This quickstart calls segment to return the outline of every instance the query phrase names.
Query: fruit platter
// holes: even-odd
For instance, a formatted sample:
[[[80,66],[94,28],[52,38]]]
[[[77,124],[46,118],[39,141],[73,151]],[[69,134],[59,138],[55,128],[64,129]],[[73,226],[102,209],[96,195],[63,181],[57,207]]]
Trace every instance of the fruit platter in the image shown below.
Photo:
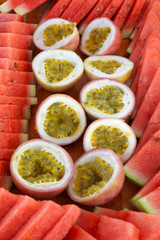
[[[7,240],[82,240],[103,240],[107,239],[120,240],[160,240],[160,202],[160,119],[159,115],[160,103],[160,50],[160,0],[154,0],[52,0],[39,0],[35,1],[25,0],[0,0],[0,74],[1,78],[0,93],[0,133],[1,137],[0,158],[0,239]]]

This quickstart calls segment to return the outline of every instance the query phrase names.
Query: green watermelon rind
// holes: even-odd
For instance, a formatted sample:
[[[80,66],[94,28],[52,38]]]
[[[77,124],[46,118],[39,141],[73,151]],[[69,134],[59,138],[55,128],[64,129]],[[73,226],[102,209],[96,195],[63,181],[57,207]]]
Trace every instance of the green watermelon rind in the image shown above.
[[[11,11],[13,9],[11,4],[7,3],[9,2],[8,1],[4,2],[4,3],[0,5],[0,11],[3,13],[7,13]]]
[[[132,53],[132,50],[129,46],[126,51],[129,55],[130,54]]]
[[[141,186],[145,185],[146,181],[146,179],[144,179],[141,177],[137,175],[136,175],[135,171],[133,171],[127,167],[125,165],[124,167],[125,175],[132,181],[138,185]]]
[[[144,197],[137,200],[137,201],[139,208],[140,211],[145,211],[146,213],[155,214],[159,214],[160,212],[153,208],[151,204],[147,201],[146,197]]]
[[[133,207],[136,209],[140,209],[140,203],[139,205],[138,200],[141,198],[134,197],[133,198],[129,200],[129,202],[132,206]]]
[[[14,11],[18,14],[21,15],[21,16],[26,14],[28,12],[28,8],[25,7],[25,3],[21,3],[20,5],[15,8],[14,7]]]

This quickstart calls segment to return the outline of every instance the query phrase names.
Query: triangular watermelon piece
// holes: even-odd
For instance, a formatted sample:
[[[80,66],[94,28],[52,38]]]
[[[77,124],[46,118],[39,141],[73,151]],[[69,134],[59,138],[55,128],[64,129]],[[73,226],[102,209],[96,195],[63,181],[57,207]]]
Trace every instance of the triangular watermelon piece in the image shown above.
[[[11,59],[5,58],[1,59],[3,58],[0,58],[0,69],[12,70],[17,71],[32,72],[32,66],[31,62],[18,60]]]
[[[7,85],[1,84],[0,87],[0,95],[10,96],[27,97],[34,97],[36,94],[36,89],[35,85],[28,85],[16,83],[11,83],[10,81]]]
[[[0,119],[29,119],[30,117],[30,110],[29,106],[23,106],[23,107],[19,105],[6,105],[8,104],[4,105],[0,104]]]
[[[0,22],[5,22],[18,21],[23,22],[24,21],[24,17],[17,14],[11,13],[5,14],[7,13],[0,13]],[[16,1],[14,0],[13,0],[14,2]]]
[[[10,12],[12,10],[17,6],[23,2],[23,0],[15,0],[17,1],[13,0],[8,0],[6,1],[2,4],[0,6],[0,11],[6,13]]]
[[[4,159],[2,160],[8,160],[9,161],[14,152],[14,149],[4,149],[0,148],[0,160]]]
[[[12,33],[17,34],[28,35],[32,35],[34,32],[37,26],[37,24],[34,24],[21,22],[14,21],[16,22],[11,21],[13,22],[1,22],[0,27],[0,33]]]
[[[86,240],[96,240],[95,238],[78,226],[76,225],[74,225],[70,230],[66,237],[65,236],[64,240],[83,240],[81,239]]]
[[[22,133],[0,133],[0,148],[10,148],[15,149],[22,143],[28,140],[28,134]]]
[[[8,96],[0,95],[0,104],[4,104],[5,106],[5,104],[18,105],[24,106],[25,105],[32,105],[37,104],[37,98],[35,97],[16,97]]]
[[[16,133],[27,133],[28,131],[28,120],[16,119],[0,119],[0,132]]]
[[[156,173],[160,166],[160,157],[159,159],[160,151],[160,130],[158,130],[146,143],[125,165],[124,168],[126,176],[134,182],[139,185],[142,186],[148,181]]]
[[[106,8],[100,17],[106,17],[110,19],[111,19],[113,15],[117,12],[123,1],[124,0],[112,0],[108,6]]]
[[[17,60],[28,61],[32,61],[32,51],[30,50],[21,49],[9,47],[0,47],[0,58],[7,58]]]

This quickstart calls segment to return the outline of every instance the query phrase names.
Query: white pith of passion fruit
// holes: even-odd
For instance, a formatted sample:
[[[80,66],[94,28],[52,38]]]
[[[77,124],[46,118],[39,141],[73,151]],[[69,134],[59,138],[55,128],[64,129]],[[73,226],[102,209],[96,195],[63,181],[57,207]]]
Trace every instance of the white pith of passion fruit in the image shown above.
[[[135,97],[133,93],[130,88],[123,83],[114,80],[104,79],[99,79],[88,82],[81,90],[80,95],[80,102],[88,115],[95,119],[111,117],[122,119],[126,119],[129,117],[133,110],[135,103]]]
[[[68,185],[74,173],[74,165],[72,159],[68,153],[61,147],[51,142],[40,139],[33,139],[22,144],[17,148],[11,158],[10,166],[11,174],[13,181],[17,187],[19,189],[24,193],[30,195],[34,197],[43,198],[49,198],[57,195],[65,189]],[[37,153],[43,150],[48,153],[52,154],[52,155],[56,160],[58,162],[64,166],[64,174],[62,178],[58,181],[52,181],[44,182],[41,180],[38,182],[34,181],[36,182],[33,183],[23,178],[19,172],[19,168],[21,159],[25,151],[30,150],[28,149],[32,149],[33,151]],[[30,164],[30,159],[29,156],[27,160],[26,158],[27,164]],[[37,169],[37,167],[41,168],[41,166],[36,166],[35,172]],[[24,169],[27,173],[27,169],[28,168]]]
[[[63,30],[60,29],[59,31],[55,32],[56,31],[54,27],[52,26],[62,26],[62,29],[64,25],[72,24],[74,24],[69,21],[64,19],[58,18],[53,18],[44,22],[40,25],[38,27],[34,33],[33,36],[33,41],[36,47],[40,49],[40,50],[59,49],[64,49],[73,50],[73,51],[78,47],[79,41],[79,35],[77,27],[75,25],[74,27],[70,34],[67,36],[65,36],[65,34]],[[45,39],[44,31],[46,31],[46,28],[47,30],[49,35],[48,36],[50,42],[53,37],[54,39],[54,34],[57,36],[55,37],[59,37],[59,41],[52,45],[50,44],[46,45],[44,41]],[[60,35],[64,37],[61,39]]]
[[[85,71],[89,80],[93,80],[99,78],[107,78],[120,81],[121,82],[126,82],[130,76],[134,66],[133,62],[126,58],[119,56],[111,55],[107,55],[105,56],[91,56],[85,59],[84,61],[84,65]]]
[[[104,18],[97,18],[92,21],[92,23],[91,21],[85,29],[82,35],[80,49],[83,53],[89,56],[92,55],[102,55],[113,54],[119,49],[121,42],[121,34],[120,30],[110,19],[106,18],[102,17]],[[107,29],[111,32],[100,34],[102,35],[101,37],[98,31],[97,33],[97,29],[102,31],[106,29]],[[106,38],[102,40],[104,41],[101,43],[103,35]],[[91,44],[92,48],[90,50],[90,42]],[[88,41],[90,37],[90,41],[89,43]],[[93,35],[93,36],[90,35],[90,33]]]
[[[54,94],[52,95],[51,95],[42,102],[38,108],[37,111],[35,119],[36,128],[39,135],[43,139],[51,141],[59,145],[67,145],[71,143],[76,141],[82,134],[86,126],[86,116],[84,111],[80,104],[74,99],[71,97],[67,95],[63,94]],[[47,118],[49,110],[53,112],[53,116],[51,116],[51,121],[49,120],[48,124],[52,127],[48,130],[54,133],[53,134],[47,133],[44,125],[47,119]],[[54,135],[57,134],[56,136]]]
[[[110,149],[116,153],[120,158],[123,164],[124,163],[131,157],[131,156],[136,146],[137,141],[134,133],[130,126],[122,120],[114,118],[105,118],[103,119],[99,119],[91,123],[86,130],[84,135],[83,142],[83,147],[85,152],[86,152],[92,149],[99,148],[106,148]]]
[[[83,73],[84,69],[84,65],[82,60],[81,59],[75,52],[67,50],[62,50],[58,49],[60,50],[50,50],[44,51],[40,53],[33,59],[32,64],[33,71],[38,83],[45,89],[54,92],[62,92],[67,90],[71,88],[81,77]],[[58,80],[57,82],[56,78],[58,77],[63,73],[63,69],[61,69],[62,64],[63,66],[63,61],[73,67],[73,71],[69,72],[67,76],[62,75],[62,80]],[[55,61],[55,65],[54,63],[52,67],[52,61]],[[60,61],[60,65],[58,65],[57,61]],[[45,66],[50,69],[45,69]],[[47,65],[44,64],[49,64]]]
[[[87,205],[99,205],[104,204],[112,200],[118,195],[122,188],[124,181],[124,172],[123,165],[119,157],[112,151],[108,149],[95,149],[83,154],[75,163],[75,170],[74,175],[68,187],[67,192],[71,199],[82,204]],[[86,166],[91,163],[94,164],[93,170],[91,166]],[[100,159],[102,161],[94,163],[96,159]],[[106,176],[111,172],[109,177]],[[78,172],[80,168],[80,172]]]

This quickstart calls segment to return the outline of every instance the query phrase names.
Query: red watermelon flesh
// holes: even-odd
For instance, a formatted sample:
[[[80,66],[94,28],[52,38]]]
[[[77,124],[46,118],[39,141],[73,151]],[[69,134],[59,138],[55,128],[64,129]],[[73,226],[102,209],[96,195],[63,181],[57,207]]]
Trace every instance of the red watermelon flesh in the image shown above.
[[[17,200],[13,206],[8,212],[2,220],[1,219],[0,226],[0,239],[7,240],[11,240],[23,225],[37,212],[40,207],[40,202],[36,201],[33,199],[27,196],[19,196]]]
[[[33,84],[35,83],[34,76],[32,72],[23,72],[10,70],[0,69],[0,83],[3,84],[9,84],[7,83],[12,82],[22,84],[26,84],[28,85]]]
[[[4,13],[0,13],[0,22],[5,22],[18,21],[23,22],[24,18],[24,17],[14,13],[10,13],[8,14]]]
[[[9,192],[10,191],[6,191],[4,188],[0,188],[0,220],[2,220],[2,218],[6,215],[9,210],[15,203],[18,198],[18,196]]]
[[[83,240],[81,239],[86,240],[96,240],[95,238],[78,226],[76,225],[74,225],[71,229],[67,235],[64,239],[65,240]]]
[[[158,214],[151,214],[133,211],[117,211],[110,209],[100,208],[102,207],[96,207],[96,212],[98,215],[100,214],[111,217],[121,219],[125,221],[129,222],[136,226],[139,230],[140,234],[140,240],[159,240],[160,238],[160,227],[159,229],[160,223],[160,215]]]
[[[0,152],[0,160],[2,160],[2,159],[10,161],[10,159],[13,153],[14,153],[14,149],[2,149],[1,147]]]
[[[63,216],[60,219],[46,235],[43,239],[44,240],[60,240],[64,238],[75,223],[77,220],[80,214],[81,209],[77,206],[72,204],[73,205],[66,205],[64,206],[65,212]]]
[[[132,32],[133,30],[137,20],[140,14],[141,10],[143,7],[146,0],[136,0],[130,12],[130,13],[126,19],[122,28],[122,38],[128,38]]]
[[[134,3],[134,0],[124,0],[120,8],[116,14],[113,20],[113,21],[118,28],[121,28],[126,18],[130,12],[131,9]]]
[[[15,12],[20,15],[24,15],[30,12],[38,7],[44,3],[48,1],[46,0],[34,0],[30,1],[26,0],[23,0],[23,2],[15,8],[14,9]]]
[[[30,50],[21,49],[8,47],[0,47],[0,58],[7,58],[17,60],[27,61],[31,61],[32,59],[32,51]]]
[[[76,22],[78,24],[87,14],[87,12],[88,14],[90,10],[94,7],[97,2],[97,0],[87,0],[79,10],[74,15],[71,19],[71,22]]]
[[[13,22],[14,21],[10,22],[1,22],[0,27],[0,33],[12,33],[17,34],[28,35],[32,35],[34,32],[37,26],[37,24],[26,23],[22,22],[15,22],[17,21]]]
[[[9,70],[19,71],[32,72],[32,66],[31,62],[16,60],[5,58],[1,59],[3,58],[0,58],[0,69],[4,69]]]
[[[1,12],[5,12],[5,13],[9,12],[15,8],[17,6],[23,2],[23,0],[15,0],[17,1],[13,0],[8,0],[6,1],[2,4],[0,6],[0,10]]]
[[[14,105],[32,105],[37,104],[37,98],[35,97],[16,97],[8,96],[0,95],[0,104],[5,104],[9,105],[7,104]]]
[[[141,137],[148,124],[149,120],[157,106],[160,101],[160,80],[159,82],[160,76],[160,69],[159,67],[145,95],[136,115],[131,125],[132,128],[136,136],[139,138]]]
[[[139,185],[142,186],[148,181],[156,173],[160,166],[160,160],[159,156],[160,152],[160,130],[158,130],[146,143],[131,159],[125,164],[124,168],[126,176],[134,182]]]
[[[0,119],[29,119],[30,117],[30,107],[28,106],[23,106],[23,107],[20,105],[9,105],[5,104],[7,105],[0,104]]]
[[[6,175],[9,176],[10,174],[10,165],[9,161],[1,160],[0,161],[0,176]]]
[[[112,18],[112,16],[116,13],[123,1],[124,0],[114,0],[110,2],[110,3],[106,8],[102,14],[101,17],[106,17],[110,19]]]
[[[22,143],[28,140],[28,134],[22,133],[0,133],[0,148],[8,148],[15,149]]]
[[[36,94],[36,89],[35,85],[28,85],[22,84],[11,82],[10,81],[7,85],[1,84],[0,85],[0,95],[10,96],[25,97],[34,97]]]
[[[0,33],[0,39],[1,39],[0,43],[0,47],[10,47],[22,49],[32,49],[33,45],[32,40],[32,36],[30,35],[23,35],[11,33]]]
[[[109,5],[110,1],[111,0],[99,0],[92,10],[89,13],[85,18],[80,25],[79,29],[79,33],[82,34],[84,30],[90,22],[96,18],[100,17],[103,12],[108,5]]]
[[[11,176],[0,176],[0,188],[3,188],[7,190],[10,190],[12,186],[12,180]]]
[[[18,232],[12,239],[13,240],[36,240],[43,239],[43,238],[52,227],[54,227],[54,226],[61,216],[63,215],[64,211],[63,207],[57,204],[52,201],[44,201],[41,203],[41,207],[39,209],[30,219]]]
[[[147,127],[143,133],[139,141],[135,151],[137,152],[149,139],[154,133],[160,129],[160,102],[159,102],[149,121]]]
[[[138,62],[138,59],[135,65],[135,67],[133,71],[133,75],[131,75],[131,77],[130,81],[132,81],[131,88],[131,89],[135,95],[136,93],[137,87],[139,79],[141,73],[141,69],[142,61],[139,60]]]
[[[27,133],[28,131],[28,120],[16,119],[0,119],[0,132],[15,133]]]

